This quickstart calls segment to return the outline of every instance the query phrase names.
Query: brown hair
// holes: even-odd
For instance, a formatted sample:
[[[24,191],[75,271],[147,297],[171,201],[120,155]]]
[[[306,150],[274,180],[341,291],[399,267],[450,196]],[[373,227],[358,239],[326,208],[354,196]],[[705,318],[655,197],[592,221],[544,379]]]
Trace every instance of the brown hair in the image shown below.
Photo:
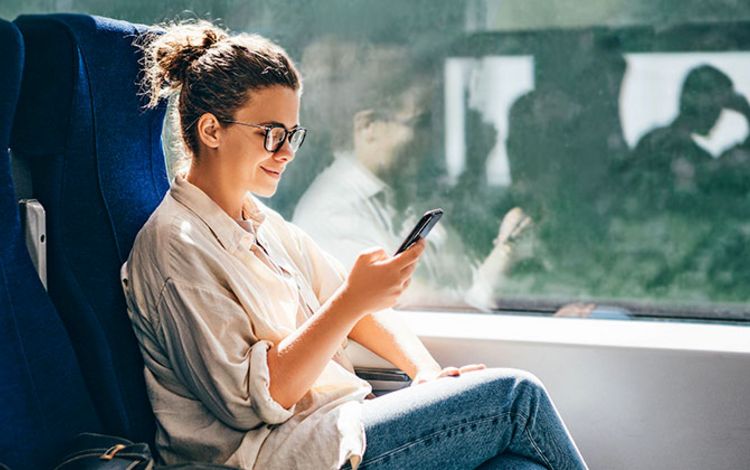
[[[176,96],[180,130],[186,147],[195,158],[198,152],[198,138],[195,124],[203,113],[212,113],[219,121],[232,120],[236,111],[251,99],[251,91],[277,85],[297,90],[301,89],[301,78],[293,62],[282,47],[261,36],[245,33],[231,36],[224,30],[204,20],[168,25],[162,33],[150,33],[143,39],[144,57],[144,91],[150,96],[148,107],[155,107],[161,99]]]

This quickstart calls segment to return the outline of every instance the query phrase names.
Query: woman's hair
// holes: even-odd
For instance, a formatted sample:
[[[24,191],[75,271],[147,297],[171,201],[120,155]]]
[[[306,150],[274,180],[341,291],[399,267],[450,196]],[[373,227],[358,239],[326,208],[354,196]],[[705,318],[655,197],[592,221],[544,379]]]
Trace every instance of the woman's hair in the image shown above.
[[[253,91],[279,85],[295,90],[301,89],[301,78],[293,62],[282,47],[259,35],[247,34],[230,35],[224,30],[204,20],[169,25],[158,33],[149,33],[142,41],[144,52],[144,90],[149,98],[148,107],[155,107],[162,98],[174,97],[178,115],[179,126],[185,146],[195,158],[198,153],[198,136],[195,124],[203,113],[212,113],[220,121],[233,120],[236,110],[251,100]]]

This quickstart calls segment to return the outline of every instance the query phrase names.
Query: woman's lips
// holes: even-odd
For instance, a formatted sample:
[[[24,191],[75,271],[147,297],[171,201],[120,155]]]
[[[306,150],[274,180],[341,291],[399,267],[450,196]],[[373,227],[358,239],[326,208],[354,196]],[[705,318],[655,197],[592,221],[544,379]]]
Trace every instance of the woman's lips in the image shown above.
[[[261,166],[261,169],[267,174],[272,177],[276,179],[280,179],[281,175],[281,173],[282,172],[278,171],[271,170]]]

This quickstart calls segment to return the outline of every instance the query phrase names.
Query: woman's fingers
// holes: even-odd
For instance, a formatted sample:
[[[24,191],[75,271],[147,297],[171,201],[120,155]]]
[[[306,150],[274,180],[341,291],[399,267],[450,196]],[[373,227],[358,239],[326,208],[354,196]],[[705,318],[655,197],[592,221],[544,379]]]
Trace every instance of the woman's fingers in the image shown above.
[[[476,371],[485,369],[487,367],[483,364],[469,364],[459,368],[450,366],[443,368],[441,372],[438,374],[437,378],[446,377],[456,377],[462,375],[460,374]]]
[[[401,269],[401,275],[405,277],[408,277],[412,275],[412,274],[416,268],[416,264],[411,264]]]
[[[420,373],[414,378],[413,385],[424,383],[439,379],[445,377],[459,377],[464,373],[482,370],[486,368],[485,364],[469,364],[459,368],[451,366],[442,368],[439,372]]]
[[[382,248],[378,247],[371,247],[359,253],[358,259],[367,264],[371,264],[388,258],[387,253]]]
[[[470,365],[466,365],[459,368],[460,373],[465,373],[484,369],[487,367],[483,364],[468,364]]]
[[[426,246],[426,242],[424,239],[420,239],[420,240],[406,250],[393,257],[392,262],[393,262],[401,266],[402,268],[410,265],[416,263],[421,255],[424,251]]]
[[[438,374],[438,378],[443,377],[453,376],[457,376],[461,373],[459,369],[455,367],[450,366],[442,369],[440,373]]]
[[[487,367],[483,364],[469,364],[459,368],[451,366],[445,367],[438,372],[433,371],[425,373],[419,373],[414,379],[413,384],[419,384],[435,380],[446,377],[459,377],[464,373],[466,373],[481,370]]]

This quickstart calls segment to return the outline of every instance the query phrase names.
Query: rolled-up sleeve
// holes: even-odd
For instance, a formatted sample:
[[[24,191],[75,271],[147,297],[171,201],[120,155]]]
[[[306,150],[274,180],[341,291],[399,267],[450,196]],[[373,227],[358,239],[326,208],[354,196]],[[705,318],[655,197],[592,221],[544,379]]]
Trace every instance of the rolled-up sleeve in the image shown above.
[[[270,377],[267,362],[267,351],[273,346],[271,342],[257,339],[254,334],[250,317],[230,292],[219,286],[209,288],[185,284],[169,279],[164,286],[158,306],[166,352],[170,357],[176,375],[204,405],[219,419],[227,425],[240,430],[252,429],[263,423],[274,424],[284,422],[294,414],[294,406],[287,410],[272,398],[269,391]]]
[[[249,378],[249,390],[250,394],[255,400],[255,407],[260,417],[264,422],[272,424],[284,422],[292,416],[295,406],[294,404],[290,409],[286,409],[272,398],[269,391],[270,381],[270,376],[267,359],[267,352],[273,345],[270,341],[260,340],[251,349],[251,369],[253,372]]]

